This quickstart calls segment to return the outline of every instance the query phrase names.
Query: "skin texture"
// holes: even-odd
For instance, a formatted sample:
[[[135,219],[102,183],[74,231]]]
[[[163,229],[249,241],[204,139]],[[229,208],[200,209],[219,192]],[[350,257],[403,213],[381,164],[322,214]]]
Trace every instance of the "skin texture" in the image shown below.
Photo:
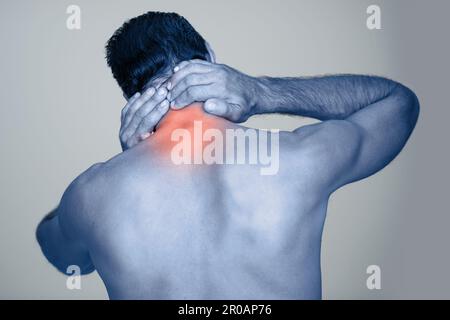
[[[205,62],[190,61],[178,68],[165,84],[166,93],[155,100],[154,92],[144,93],[139,106],[133,104],[139,97],[131,98],[122,114],[122,121],[132,123],[137,111],[146,108],[135,127],[165,99],[178,111],[160,111],[143,127],[156,133],[142,139],[133,127],[127,137],[139,142],[126,144],[125,151],[106,162],[95,165],[79,176],[67,189],[55,214],[42,222],[37,231],[37,238],[47,258],[62,272],[70,264],[80,264],[84,273],[97,269],[112,299],[321,299],[320,249],[322,232],[329,196],[341,186],[366,177],[382,169],[402,150],[417,121],[419,106],[416,96],[406,87],[387,79],[361,76],[334,76],[306,79],[251,78],[231,68]],[[253,114],[277,112],[314,117],[325,121],[289,132],[280,132],[280,166],[277,175],[261,176],[258,165],[174,165],[169,156],[171,131],[178,128],[191,129],[193,120],[202,120],[211,128],[222,130],[241,127],[234,123],[244,120]],[[191,105],[195,100],[206,103]]]

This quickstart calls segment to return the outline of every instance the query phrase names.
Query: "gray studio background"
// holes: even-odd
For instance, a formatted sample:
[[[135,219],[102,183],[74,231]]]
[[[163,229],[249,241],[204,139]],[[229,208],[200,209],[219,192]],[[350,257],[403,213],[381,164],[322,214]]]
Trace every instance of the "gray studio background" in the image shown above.
[[[447,137],[450,112],[448,103],[449,83],[448,1],[377,0],[271,1],[130,1],[4,1],[0,5],[0,148],[0,299],[23,298],[105,299],[107,294],[97,273],[82,278],[82,290],[66,290],[66,278],[46,262],[34,238],[35,227],[43,216],[56,206],[64,190],[73,179],[93,163],[106,160],[120,151],[118,139],[119,113],[125,102],[104,61],[104,44],[113,32],[125,20],[149,10],[174,11],[184,15],[213,46],[219,61],[253,75],[290,76],[336,73],[378,74],[396,79],[411,87],[419,96],[422,107],[418,125],[406,147],[394,162],[375,176],[343,188],[332,197],[324,232],[322,254],[323,298],[330,299],[450,298],[449,214],[447,207],[450,156]],[[278,116],[266,116],[249,120],[249,126],[291,129],[309,120]],[[369,31],[366,27],[366,9],[371,4],[381,5],[383,30]],[[71,4],[80,5],[82,12],[82,28],[78,32],[66,29],[66,7]],[[382,290],[369,291],[366,287],[366,267],[372,264],[380,265],[382,273]]]

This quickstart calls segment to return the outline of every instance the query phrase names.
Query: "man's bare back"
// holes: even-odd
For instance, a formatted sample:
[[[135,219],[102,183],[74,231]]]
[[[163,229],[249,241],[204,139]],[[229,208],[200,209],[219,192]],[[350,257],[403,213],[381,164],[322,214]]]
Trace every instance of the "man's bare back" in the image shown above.
[[[93,167],[78,179],[83,196],[78,200],[88,204],[80,228],[86,236],[91,258],[107,288],[110,298],[186,299],[316,299],[321,297],[320,274],[320,239],[327,203],[327,196],[318,193],[311,178],[314,168],[305,151],[303,160],[296,152],[297,162],[303,169],[294,171],[288,163],[294,152],[289,145],[291,132],[280,135],[280,169],[277,175],[261,176],[259,165],[174,165],[167,156],[159,154],[160,145],[165,142],[154,136],[105,163]],[[239,127],[221,119],[214,117],[228,128]]]

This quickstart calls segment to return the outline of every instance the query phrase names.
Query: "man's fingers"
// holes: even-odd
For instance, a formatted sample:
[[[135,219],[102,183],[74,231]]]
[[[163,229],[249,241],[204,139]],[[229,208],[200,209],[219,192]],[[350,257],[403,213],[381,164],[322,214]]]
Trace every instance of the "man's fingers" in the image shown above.
[[[228,105],[224,100],[214,98],[206,101],[203,106],[204,110],[209,113],[215,115],[223,117],[225,117],[228,113],[229,106]]]
[[[172,100],[170,106],[174,109],[180,109],[195,102],[200,101],[205,101],[211,98],[222,98],[219,96],[214,96],[214,88],[215,90],[214,84],[209,84],[205,85],[190,86],[185,90],[174,100]]]
[[[203,107],[206,112],[214,115],[222,117],[234,122],[241,122],[243,119],[242,115],[242,111],[238,105],[234,104],[228,103],[222,99],[209,99],[204,103]]]
[[[134,119],[133,118],[131,122],[136,121],[138,125],[140,122],[139,118],[141,119],[154,109],[157,105],[165,99],[167,95],[167,90],[163,87],[162,87],[157,90],[157,92],[148,100],[135,112]]]
[[[182,93],[189,87],[201,85],[206,85],[211,84],[214,80],[214,72],[208,72],[206,73],[189,73],[176,84],[170,91],[168,95],[168,101],[172,101],[178,98],[178,96]]]
[[[123,139],[128,140],[134,133],[144,117],[145,117],[159,104],[166,99],[167,94],[167,90],[162,87],[149,99],[137,110],[135,112],[132,119],[130,120],[128,125],[125,128],[123,132]]]
[[[184,67],[173,74],[168,82],[167,86],[170,91],[177,86],[178,82],[179,82],[185,77],[189,74],[194,73],[205,73],[209,72],[213,70],[213,68],[209,65],[194,63],[190,63]]]
[[[149,136],[146,134],[153,132],[156,126],[163,117],[169,110],[169,102],[166,100],[164,100],[148,114],[143,118],[136,131],[134,135],[141,141]]]
[[[124,117],[122,127],[125,128],[127,127],[133,118],[135,112],[148,100],[154,95],[156,91],[155,88],[152,87],[148,89],[142,94],[131,104],[130,105]]]
[[[121,122],[123,122],[125,116],[131,104],[132,105],[140,95],[139,91],[138,93],[137,91],[127,102],[127,103],[124,107],[121,112]]]
[[[194,59],[190,60],[186,60],[181,62],[177,65],[175,66],[173,71],[176,72],[184,68],[185,67],[190,64],[200,64],[207,65],[212,63],[210,62],[205,60],[197,59]]]
[[[186,66],[191,63],[191,60],[186,60],[188,61],[183,61],[174,67],[173,71],[174,73],[177,72]]]
[[[131,136],[127,138],[127,142],[126,144],[129,149],[141,141],[147,139],[151,134],[156,126],[169,109],[169,102],[166,100],[164,100],[149,113],[144,117],[139,125],[135,131]]]

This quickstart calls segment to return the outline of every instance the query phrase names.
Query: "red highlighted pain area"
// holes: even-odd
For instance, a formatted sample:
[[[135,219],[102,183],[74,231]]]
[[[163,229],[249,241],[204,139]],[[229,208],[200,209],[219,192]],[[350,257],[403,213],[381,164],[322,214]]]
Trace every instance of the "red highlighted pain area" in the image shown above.
[[[208,146],[215,145],[214,137],[225,129],[226,121],[218,117],[205,113],[201,103],[194,103],[182,109],[176,110],[170,109],[159,124],[154,134],[151,138],[155,143],[153,148],[161,157],[165,158],[169,157],[175,164],[201,164],[203,155],[207,150]],[[178,160],[176,159],[182,159],[182,163]],[[217,150],[211,150],[212,153]]]

